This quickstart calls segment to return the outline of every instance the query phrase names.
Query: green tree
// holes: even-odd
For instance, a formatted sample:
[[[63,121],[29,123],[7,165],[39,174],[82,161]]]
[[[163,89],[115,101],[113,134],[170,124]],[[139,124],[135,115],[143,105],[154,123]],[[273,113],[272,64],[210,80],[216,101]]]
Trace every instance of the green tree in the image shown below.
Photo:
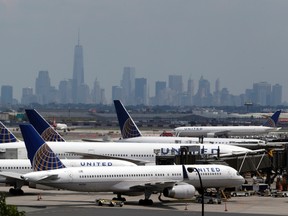
[[[23,211],[18,211],[17,207],[12,205],[7,205],[6,202],[6,198],[4,193],[0,193],[0,216],[25,216],[25,212]]]

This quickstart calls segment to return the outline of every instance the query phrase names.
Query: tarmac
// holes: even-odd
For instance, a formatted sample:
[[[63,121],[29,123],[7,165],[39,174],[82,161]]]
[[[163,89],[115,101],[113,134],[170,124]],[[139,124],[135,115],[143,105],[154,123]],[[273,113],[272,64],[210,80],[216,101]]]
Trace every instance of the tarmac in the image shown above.
[[[32,189],[25,186],[21,189],[26,193],[22,196],[11,196],[7,193],[6,194],[6,200],[7,204],[18,206],[17,207],[19,211],[25,211],[27,216],[44,215],[53,214],[53,216],[62,215],[76,216],[77,215],[92,215],[105,214],[112,215],[117,213],[117,215],[133,215],[137,214],[137,216],[146,215],[163,215],[167,216],[172,215],[200,215],[202,212],[202,204],[190,200],[182,201],[162,197],[165,202],[158,201],[158,194],[154,194],[150,197],[155,203],[151,206],[139,206],[138,203],[139,199],[143,199],[145,196],[136,196],[132,197],[124,196],[127,200],[123,207],[98,206],[95,201],[98,198],[111,199],[115,196],[111,193],[88,193],[58,190],[44,190]],[[269,197],[254,195],[247,197],[233,197],[220,204],[205,204],[204,209],[205,215],[269,215],[287,215],[288,206],[288,197]],[[8,192],[10,187],[6,186],[0,187],[0,192],[4,192]]]

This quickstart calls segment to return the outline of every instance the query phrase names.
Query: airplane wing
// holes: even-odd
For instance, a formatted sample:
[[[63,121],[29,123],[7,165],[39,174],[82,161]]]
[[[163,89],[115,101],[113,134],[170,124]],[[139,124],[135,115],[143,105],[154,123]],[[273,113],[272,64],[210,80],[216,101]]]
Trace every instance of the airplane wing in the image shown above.
[[[104,155],[92,154],[86,153],[72,152],[68,152],[66,153],[75,154],[83,157],[83,159],[112,159],[123,160],[134,163],[137,165],[145,165],[149,163],[151,163],[151,161],[146,161],[134,159],[123,158],[119,157],[108,156]]]
[[[10,172],[0,171],[0,176],[1,176],[12,179],[19,180],[24,180],[21,178],[21,174],[17,173]]]
[[[57,180],[58,178],[58,174],[45,174],[47,175],[39,176],[38,180],[37,178],[36,180],[34,177],[33,182],[39,182],[47,180]],[[29,177],[27,177],[24,175],[22,175],[21,178],[21,180],[29,181]]]
[[[224,154],[220,154],[220,158],[228,157],[237,156],[252,155],[258,154],[259,153],[263,153],[267,151],[264,149],[256,149],[258,150],[254,150],[247,152],[233,152]]]
[[[54,180],[58,179],[58,174],[54,174],[50,175],[48,174],[45,176],[43,176],[36,181],[49,180]]]
[[[176,181],[164,182],[158,181],[160,182],[152,182],[139,185],[132,186],[131,185],[130,190],[135,191],[141,191],[148,190],[152,192],[162,192],[165,188],[170,187],[176,186],[174,185],[180,182]],[[181,184],[185,184],[187,183],[181,182]]]

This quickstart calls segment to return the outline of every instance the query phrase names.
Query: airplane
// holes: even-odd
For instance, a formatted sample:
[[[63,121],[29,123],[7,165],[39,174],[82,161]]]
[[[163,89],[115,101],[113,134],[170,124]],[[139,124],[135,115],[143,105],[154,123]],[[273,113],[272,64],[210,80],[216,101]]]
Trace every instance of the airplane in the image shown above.
[[[63,130],[63,132],[70,131],[70,128],[68,128],[67,124],[63,123],[57,123],[55,119],[54,118],[52,125],[53,126],[55,130]]]
[[[137,164],[138,165],[148,165],[155,164],[155,160],[156,156],[175,155],[181,154],[181,147],[188,147],[192,148],[191,152],[194,154],[212,156],[217,156],[219,152],[220,157],[239,154],[252,153],[253,151],[249,149],[236,146],[221,144],[217,145],[213,144],[186,144],[184,145],[180,143],[141,143],[141,145],[136,145],[136,143],[129,143],[101,142],[101,143],[74,141],[58,142],[50,142],[49,140],[48,145],[57,153],[60,158],[77,159],[82,158],[105,159],[120,159],[129,161]],[[12,150],[16,152],[17,159],[27,159],[27,152],[23,141],[17,141],[19,142],[3,143],[0,144],[0,158],[7,157],[5,154]],[[8,130],[4,132],[7,133]]]
[[[60,158],[77,159],[81,158],[104,159],[120,159],[129,161],[138,165],[150,165],[155,164],[156,156],[178,155],[181,154],[181,147],[190,148],[193,154],[211,156],[211,157],[220,156],[230,156],[251,153],[256,153],[249,149],[241,147],[221,144],[217,145],[204,143],[205,144],[196,144],[166,143],[141,143],[141,145],[134,145],[137,143],[126,143],[104,142],[98,143],[90,142],[72,141],[60,142],[62,143],[50,141],[47,144],[57,153]],[[25,145],[22,141],[11,143],[0,143],[0,158],[11,149],[17,153],[17,159],[27,159],[27,153]],[[39,126],[39,123],[34,125]]]
[[[46,141],[54,141],[65,142],[65,139],[43,118],[35,109],[25,109],[25,112],[27,117],[29,121],[37,130],[37,131],[42,137]]]
[[[245,154],[255,153],[257,152],[246,148],[221,144],[217,145],[204,143],[205,144],[196,144],[166,143],[141,143],[141,145],[136,145],[136,143],[126,143],[104,142],[99,143],[89,142],[68,141],[59,143],[60,142],[48,141],[48,145],[57,153],[60,158],[77,159],[81,158],[102,159],[120,159],[129,161],[138,165],[151,165],[155,164],[156,156],[160,156],[177,155],[181,154],[181,148],[184,147],[192,148],[191,151],[193,154],[210,156],[212,157],[220,155],[220,157]],[[0,144],[0,158],[11,158],[15,159],[15,155],[10,156],[9,152],[14,151],[18,159],[27,159],[27,152],[23,141],[16,141],[18,142],[4,143]],[[15,136],[6,127],[6,130],[0,130],[6,134],[9,132],[9,136]],[[42,136],[46,133],[42,133]]]
[[[30,161],[34,171],[26,174],[18,174],[18,177],[23,180],[34,183],[41,184],[51,187],[56,188],[75,191],[90,192],[114,192],[120,200],[122,195],[139,195],[144,194],[145,199],[138,200],[140,205],[152,205],[153,201],[149,199],[152,193],[163,193],[164,196],[179,199],[185,199],[192,198],[195,194],[196,188],[200,188],[199,178],[201,178],[203,184],[201,189],[209,187],[218,188],[239,186],[244,183],[244,179],[234,168],[224,165],[214,164],[196,165],[169,165],[145,166],[131,166],[128,170],[126,166],[112,167],[99,167],[95,168],[87,167],[66,167],[45,141],[39,139],[32,142],[30,138],[25,136],[36,132],[30,124],[20,124],[21,131],[26,144],[34,146],[27,148]]]
[[[20,188],[27,182],[14,178],[10,176],[12,175],[6,176],[2,174],[6,172],[12,173],[10,172],[24,174],[33,171],[30,161],[27,159],[0,159],[0,183],[3,183],[14,186],[14,188],[10,188],[9,192],[14,195],[21,195],[25,192]],[[62,160],[63,164],[67,167],[93,167],[108,166],[106,167],[113,166],[136,166],[136,164],[134,163],[123,160],[111,159],[66,159]],[[45,142],[43,138],[39,135],[37,131],[33,127],[33,133],[29,134],[22,135],[26,137],[26,142],[33,142],[38,141]],[[25,143],[26,147],[29,148],[33,147],[29,143]],[[30,185],[28,186],[37,188],[37,185]]]
[[[116,142],[134,142],[139,143],[143,142],[150,143],[180,143],[184,144],[191,143],[199,144],[199,143],[222,144],[236,145],[238,146],[255,149],[256,148],[265,146],[266,142],[262,140],[258,139],[254,139],[222,138],[202,138],[192,137],[158,136],[143,136],[141,132],[132,118],[120,100],[114,100],[114,104],[121,132],[122,138],[118,140],[113,140]],[[89,140],[92,141],[94,140]]]
[[[0,183],[3,183],[7,185],[14,186],[9,189],[9,193],[13,195],[23,195],[25,191],[21,190],[22,186],[26,184],[26,182],[17,178],[14,178],[10,175],[5,177],[5,173],[15,173],[23,174],[28,173],[33,171],[30,161],[27,159],[0,159]],[[136,164],[124,160],[108,159],[62,159],[63,164],[67,167],[93,167],[108,166],[106,167],[113,166],[137,166]],[[30,188],[35,188],[39,189],[44,188],[38,185],[30,184],[29,185]]]
[[[224,136],[228,137],[231,136],[248,136],[264,134],[268,134],[269,132],[273,132],[277,131],[281,129],[276,127],[279,117],[281,110],[277,110],[270,118],[269,116],[267,120],[263,125],[259,126],[194,126],[178,127],[174,129],[174,133],[178,136],[194,136],[198,137],[203,136],[207,137]]]

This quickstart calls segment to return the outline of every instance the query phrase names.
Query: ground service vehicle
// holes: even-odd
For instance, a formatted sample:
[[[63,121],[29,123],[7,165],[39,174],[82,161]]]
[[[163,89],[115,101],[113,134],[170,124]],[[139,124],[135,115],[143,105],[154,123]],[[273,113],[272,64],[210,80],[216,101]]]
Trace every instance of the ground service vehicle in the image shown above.
[[[124,202],[122,201],[117,200],[101,199],[97,199],[96,202],[99,206],[105,205],[112,206],[110,207],[118,206],[122,207],[124,204]]]

